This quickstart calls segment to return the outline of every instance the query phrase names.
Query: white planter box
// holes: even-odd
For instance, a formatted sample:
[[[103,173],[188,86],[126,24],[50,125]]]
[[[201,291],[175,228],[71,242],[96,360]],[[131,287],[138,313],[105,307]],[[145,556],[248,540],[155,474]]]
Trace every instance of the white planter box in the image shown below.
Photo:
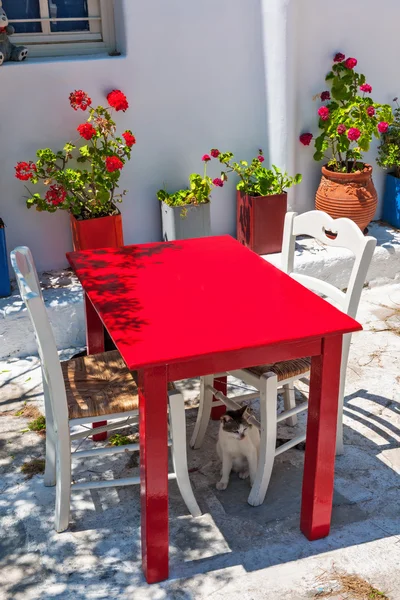
[[[188,207],[172,207],[161,201],[162,227],[162,239],[165,241],[180,240],[184,239],[206,237],[212,235],[211,228],[210,203],[200,204],[195,206],[190,204]]]

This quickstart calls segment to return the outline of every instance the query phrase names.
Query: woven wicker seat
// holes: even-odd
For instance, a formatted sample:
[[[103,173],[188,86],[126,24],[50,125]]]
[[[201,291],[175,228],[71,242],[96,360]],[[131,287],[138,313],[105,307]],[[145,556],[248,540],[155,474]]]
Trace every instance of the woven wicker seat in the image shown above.
[[[139,403],[136,373],[128,370],[118,351],[111,351],[77,358],[61,363],[67,398],[69,419],[98,416],[135,410],[139,409]],[[175,389],[174,383],[170,382],[167,389],[171,391]]]
[[[277,375],[278,382],[289,378],[299,376],[309,371],[311,366],[311,358],[302,358],[293,360],[278,362],[274,364],[269,364],[251,367],[246,370],[260,377],[265,373],[272,372]]]
[[[69,419],[98,416],[128,411],[137,410],[139,405],[137,384],[134,375],[127,368],[123,360],[117,351],[113,351],[77,358],[61,363],[67,397]]]

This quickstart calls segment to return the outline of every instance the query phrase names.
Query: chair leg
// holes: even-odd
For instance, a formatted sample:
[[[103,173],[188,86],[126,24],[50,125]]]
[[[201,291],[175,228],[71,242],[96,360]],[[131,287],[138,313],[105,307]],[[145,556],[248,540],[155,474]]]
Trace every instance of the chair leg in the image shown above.
[[[284,393],[283,391],[284,397],[284,405],[285,411],[293,409],[296,405],[295,398],[295,390],[292,384],[285,384],[283,387]],[[285,420],[289,426],[293,426],[297,425],[297,415],[293,415]]]
[[[208,385],[213,385],[214,381],[214,375],[208,375],[210,376],[201,377],[200,394],[200,400],[195,427],[190,442],[190,447],[194,449],[200,448],[203,442],[206,431],[210,420],[213,400],[213,395],[211,391],[207,389]]]
[[[336,455],[344,455],[343,427],[343,408],[344,398],[342,393],[339,394],[338,411],[337,431],[336,444]]]
[[[47,488],[56,485],[56,437],[54,427],[53,413],[50,398],[48,386],[42,370],[42,374],[45,408],[46,430],[46,452],[45,463],[44,484]]]
[[[52,424],[51,427],[46,419],[46,452],[45,461],[44,484],[47,487],[51,487],[56,485],[56,453],[55,432]]]
[[[175,391],[169,393],[169,416],[172,444],[172,459],[177,482],[182,497],[189,511],[193,517],[198,517],[202,514],[194,496],[189,477],[187,462],[186,433],[185,411],[184,400],[181,393]]]
[[[55,528],[57,532],[61,532],[69,528],[70,501],[71,487],[71,447],[69,434],[69,430],[62,430],[58,432],[57,453],[56,488],[55,524]]]
[[[351,334],[347,334],[343,336],[342,355],[341,361],[340,382],[338,405],[337,430],[336,445],[336,455],[341,455],[344,453],[343,430],[343,414],[344,400],[346,376],[351,339]]]
[[[274,462],[276,445],[277,429],[277,378],[275,374],[271,373],[267,373],[260,378],[260,402],[261,434],[260,449],[257,470],[255,480],[248,498],[248,503],[253,506],[258,506],[263,503],[269,483]]]

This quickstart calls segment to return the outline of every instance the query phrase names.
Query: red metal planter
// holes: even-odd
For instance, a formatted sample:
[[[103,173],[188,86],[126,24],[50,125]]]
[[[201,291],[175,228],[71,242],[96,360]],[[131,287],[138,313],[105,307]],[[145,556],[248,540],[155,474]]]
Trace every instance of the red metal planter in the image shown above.
[[[74,250],[76,251],[115,247],[120,247],[124,245],[122,223],[122,218],[121,214],[85,220],[77,220],[71,213],[70,218]],[[103,328],[99,331],[95,330],[95,334],[89,334],[93,329],[92,322],[97,323],[98,318],[90,301],[85,297],[85,307],[87,334],[87,353],[92,354],[104,351],[110,343],[113,345],[111,340]],[[107,439],[107,431],[99,434],[93,435],[93,441],[103,441]],[[105,426],[108,422],[103,421],[92,424],[93,428]]]
[[[73,246],[75,251],[112,247],[119,247],[124,245],[123,237],[122,220],[121,214],[85,220],[77,220],[71,213],[70,217],[73,242]]]
[[[287,193],[277,195],[263,196],[247,196],[238,191],[237,194],[237,237],[238,241],[255,252],[260,255],[281,252],[285,216],[287,211]]]

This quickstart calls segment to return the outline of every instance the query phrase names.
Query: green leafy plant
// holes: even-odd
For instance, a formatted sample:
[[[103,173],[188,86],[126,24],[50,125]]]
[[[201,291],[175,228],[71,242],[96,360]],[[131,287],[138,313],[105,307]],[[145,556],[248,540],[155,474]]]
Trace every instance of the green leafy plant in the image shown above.
[[[364,168],[363,153],[368,151],[373,137],[379,138],[380,134],[386,133],[393,118],[391,106],[384,104],[375,103],[369,95],[372,91],[372,87],[367,83],[364,75],[357,73],[354,69],[358,63],[355,58],[346,58],[342,53],[337,53],[334,58],[332,67],[325,78],[331,87],[331,91],[327,90],[313,97],[325,103],[318,108],[320,134],[314,141],[315,150],[314,158],[317,162],[327,158],[327,167],[331,170],[337,172],[355,172]],[[302,133],[299,141],[304,145],[309,146],[313,137],[312,133]]]
[[[125,436],[117,433],[113,435],[109,438],[108,446],[120,446],[127,445],[132,443],[132,441],[129,436]]]
[[[38,211],[54,212],[59,209],[70,211],[77,219],[88,219],[107,216],[118,213],[115,203],[121,202],[126,190],[118,194],[118,184],[122,169],[131,156],[131,148],[137,141],[130,130],[126,130],[121,137],[116,137],[116,125],[112,117],[112,111],[125,111],[129,106],[125,95],[119,90],[114,90],[107,95],[108,107],[92,107],[91,98],[81,90],[76,90],[69,95],[71,107],[75,110],[89,111],[88,120],[77,127],[80,138],[87,142],[82,145],[70,142],[66,143],[62,150],[55,152],[49,148],[38,149],[36,162],[19,162],[15,168],[15,174],[18,179],[36,184],[40,183],[47,191],[40,193],[32,193],[27,187],[29,194],[26,203],[29,209],[34,205]]]
[[[202,175],[196,173],[189,175],[189,187],[169,194],[164,188],[157,192],[157,198],[169,206],[174,207],[204,204],[210,202],[211,192],[216,187],[223,187],[224,181],[222,177],[213,179],[207,175],[207,164],[211,159],[211,155],[205,154],[202,158],[204,165],[204,171]]]
[[[398,98],[394,98],[394,102],[396,103],[396,107],[393,112],[394,116],[393,121],[389,127],[387,132],[382,135],[382,140],[378,150],[378,156],[377,161],[378,165],[385,169],[391,170],[395,176],[395,177],[400,178],[400,106],[398,102]]]
[[[285,193],[287,189],[301,182],[303,176],[298,173],[295,177],[291,177],[285,172],[283,172],[273,164],[271,169],[268,169],[261,164],[265,161],[262,149],[259,149],[257,157],[253,158],[250,164],[244,160],[237,162],[233,161],[234,156],[232,152],[219,153],[218,159],[228,170],[221,173],[221,179],[225,182],[228,178],[228,173],[235,172],[239,177],[239,181],[236,188],[244,194],[251,196],[262,196],[275,195]]]
[[[34,420],[28,423],[28,430],[33,431],[42,431],[46,429],[46,422],[45,417],[42,415],[40,416]]]

